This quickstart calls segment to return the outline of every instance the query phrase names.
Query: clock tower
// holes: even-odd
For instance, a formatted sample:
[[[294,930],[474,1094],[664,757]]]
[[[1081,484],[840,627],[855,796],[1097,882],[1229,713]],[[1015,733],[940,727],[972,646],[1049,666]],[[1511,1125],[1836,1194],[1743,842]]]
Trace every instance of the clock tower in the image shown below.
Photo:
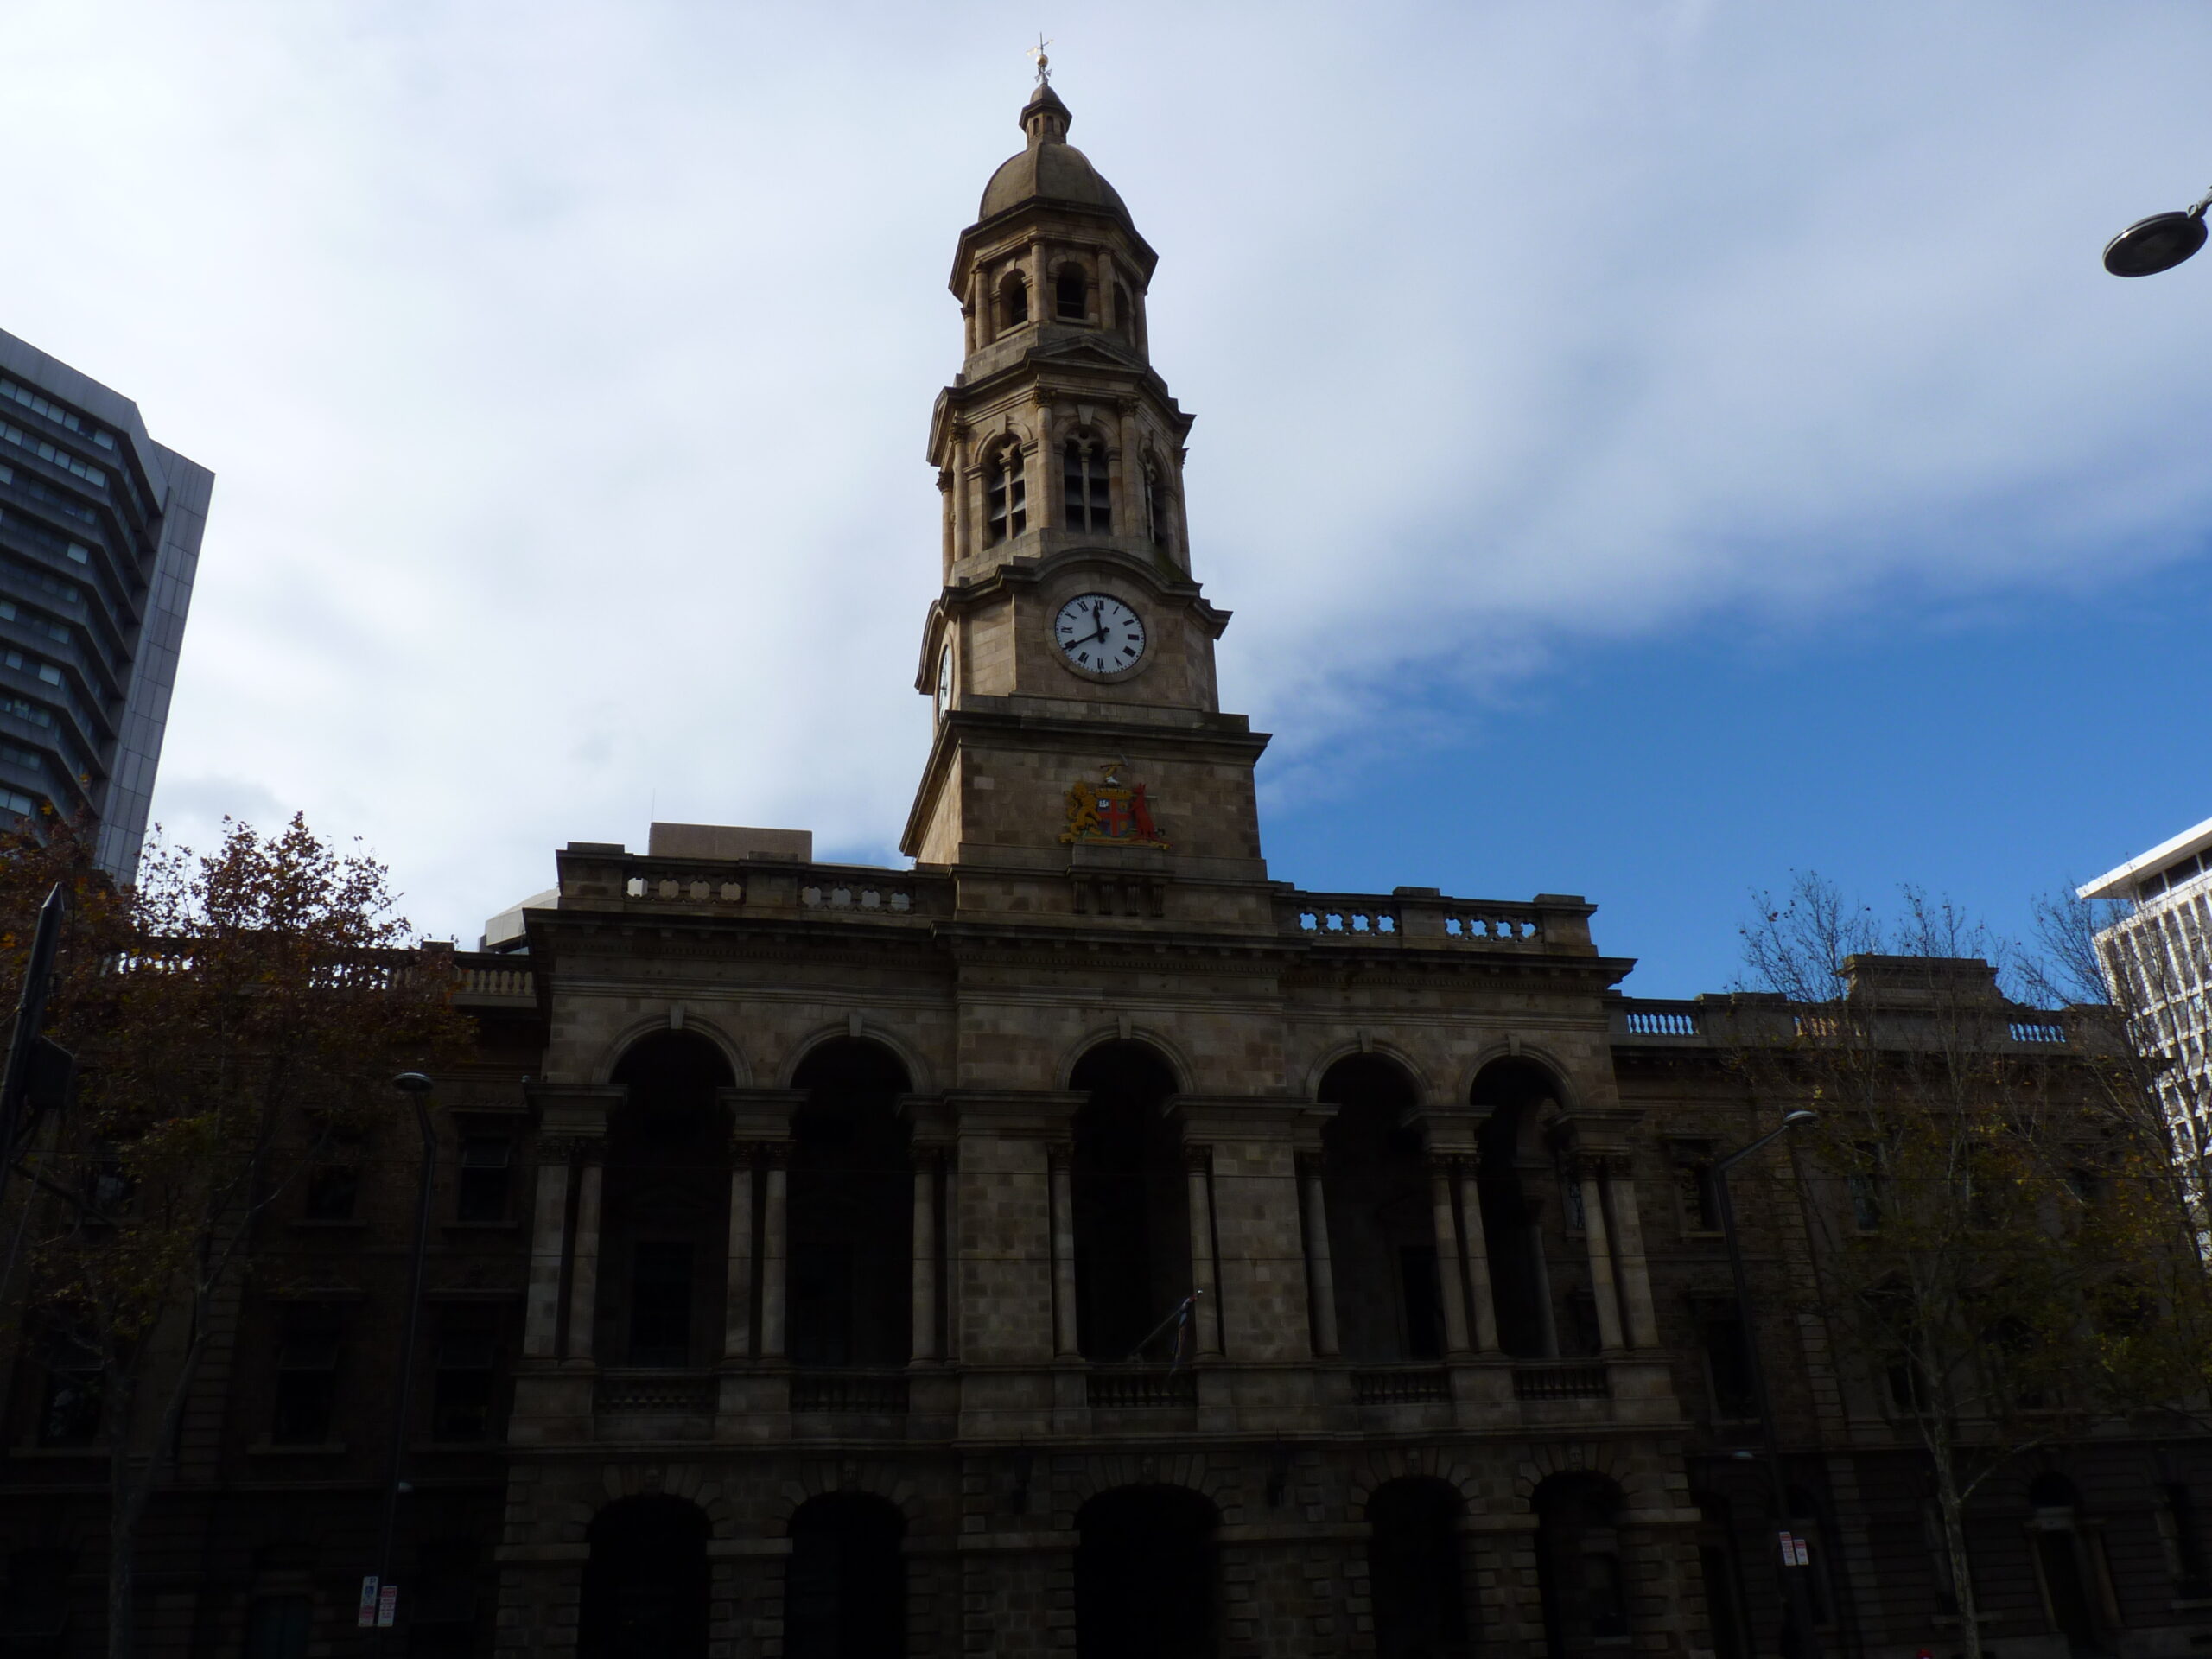
[[[921,864],[955,870],[961,912],[1173,918],[1203,925],[1271,929],[1252,772],[1268,739],[1217,705],[1213,648],[1230,616],[1208,602],[1193,577],[1182,479],[1190,421],[1150,363],[1144,303],[1156,260],[1118,194],[1067,140],[1071,112],[1043,76],[1020,117],[1026,147],[996,170],[957,251],[950,286],[962,305],[966,359],[933,410],[928,448],[943,495],[943,591],[927,616],[917,685],[935,704],[934,740],[901,846]]]

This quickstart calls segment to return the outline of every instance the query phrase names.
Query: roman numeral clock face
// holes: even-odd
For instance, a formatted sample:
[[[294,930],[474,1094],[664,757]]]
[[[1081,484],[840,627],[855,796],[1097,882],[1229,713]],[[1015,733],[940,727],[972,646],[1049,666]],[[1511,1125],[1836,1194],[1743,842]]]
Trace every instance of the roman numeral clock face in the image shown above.
[[[1070,600],[1059,608],[1053,624],[1054,641],[1068,664],[1078,672],[1103,678],[1134,669],[1142,660],[1147,644],[1144,625],[1135,612],[1122,601],[1104,594],[1089,594]]]

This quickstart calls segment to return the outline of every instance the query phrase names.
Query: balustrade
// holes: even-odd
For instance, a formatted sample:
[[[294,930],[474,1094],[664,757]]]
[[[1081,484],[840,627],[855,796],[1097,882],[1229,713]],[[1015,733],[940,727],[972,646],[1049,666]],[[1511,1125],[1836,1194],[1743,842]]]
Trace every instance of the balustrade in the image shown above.
[[[833,880],[811,879],[799,888],[799,901],[804,907],[836,911],[879,912],[899,914],[910,913],[914,908],[914,894],[909,887],[857,878]]]
[[[1609,1397],[1610,1391],[1606,1369],[1602,1362],[1592,1360],[1575,1362],[1544,1362],[1516,1364],[1514,1370],[1515,1395],[1521,1400],[1599,1399]]]
[[[595,1381],[595,1408],[601,1413],[711,1415],[716,1405],[716,1381],[711,1374],[612,1370],[601,1373]]]
[[[791,1378],[791,1408],[795,1412],[904,1414],[908,1408],[908,1376],[901,1371],[824,1370],[796,1372]]]
[[[744,883],[734,879],[715,879],[688,868],[660,867],[634,868],[626,879],[624,891],[627,899],[725,906],[741,905],[746,897]]]
[[[1086,1376],[1086,1399],[1092,1407],[1126,1408],[1194,1408],[1197,1402],[1196,1373],[1185,1369],[1165,1370],[1156,1368],[1098,1368],[1092,1369]]]
[[[1442,1366],[1367,1368],[1353,1372],[1356,1399],[1360,1405],[1446,1402],[1452,1398],[1448,1370]]]
[[[1459,943],[1480,944],[1541,942],[1545,937],[1541,914],[1531,906],[1486,906],[1478,910],[1466,907],[1447,908],[1443,919],[1446,937]]]
[[[1629,1002],[1621,1007],[1621,1028],[1629,1035],[1695,1038],[1703,1035],[1702,1013],[1692,1003],[1676,1003],[1642,1001]]]

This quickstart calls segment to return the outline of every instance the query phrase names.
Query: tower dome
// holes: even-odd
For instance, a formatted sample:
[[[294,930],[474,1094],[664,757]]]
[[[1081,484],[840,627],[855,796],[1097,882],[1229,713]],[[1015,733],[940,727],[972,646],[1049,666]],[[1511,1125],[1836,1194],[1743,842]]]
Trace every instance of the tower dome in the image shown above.
[[[1129,225],[1129,213],[1116,189],[1101,176],[1083,152],[1065,142],[1071,118],[1066,106],[1047,83],[1039,85],[1019,118],[1028,140],[1026,149],[1003,163],[988,182],[978,213],[982,221],[1033,200],[1039,199],[1106,210]]]

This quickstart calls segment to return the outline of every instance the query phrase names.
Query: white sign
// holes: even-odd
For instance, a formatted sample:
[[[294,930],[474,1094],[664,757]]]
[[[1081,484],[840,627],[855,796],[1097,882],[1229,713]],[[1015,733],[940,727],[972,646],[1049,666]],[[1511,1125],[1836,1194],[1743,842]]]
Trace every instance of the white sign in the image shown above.
[[[379,1580],[376,1575],[366,1575],[362,1580],[359,1602],[357,1613],[357,1628],[373,1628],[377,1617]]]
[[[376,1619],[378,1628],[389,1628],[394,1626],[398,1591],[397,1585],[385,1584],[379,1587]]]

